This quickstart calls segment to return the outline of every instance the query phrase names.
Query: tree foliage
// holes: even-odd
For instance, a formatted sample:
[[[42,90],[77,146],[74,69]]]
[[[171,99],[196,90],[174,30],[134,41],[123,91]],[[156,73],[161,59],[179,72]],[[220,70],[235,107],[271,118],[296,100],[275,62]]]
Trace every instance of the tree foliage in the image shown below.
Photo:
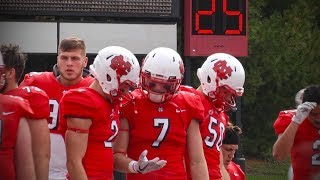
[[[294,108],[294,97],[297,91],[310,84],[319,84],[320,76],[320,51],[319,47],[320,43],[319,18],[319,8],[315,0],[306,1],[300,0],[288,0],[283,2],[285,9],[270,11],[266,12],[266,7],[270,7],[273,1],[268,1],[258,0],[249,2],[249,56],[242,61],[246,72],[245,94],[242,100],[242,119],[244,134],[243,142],[245,150],[243,151],[248,155],[258,155],[261,157],[271,156],[271,152],[272,146],[276,139],[273,129],[273,123],[277,116],[280,110]]]

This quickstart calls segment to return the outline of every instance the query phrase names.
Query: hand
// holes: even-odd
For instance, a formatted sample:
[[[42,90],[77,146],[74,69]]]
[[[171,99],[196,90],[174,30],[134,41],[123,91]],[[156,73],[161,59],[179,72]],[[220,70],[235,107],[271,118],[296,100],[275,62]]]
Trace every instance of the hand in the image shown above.
[[[132,166],[134,171],[137,172],[144,174],[149,172],[158,170],[162,168],[166,165],[167,161],[165,160],[159,160],[159,158],[157,157],[151,160],[148,160],[146,156],[148,152],[147,150],[144,150],[141,154],[138,161],[134,161]]]
[[[298,106],[296,112],[297,113],[293,116],[292,121],[296,122],[297,124],[301,124],[307,117],[313,108],[314,109],[317,105],[317,103],[313,102],[304,102],[304,103]]]

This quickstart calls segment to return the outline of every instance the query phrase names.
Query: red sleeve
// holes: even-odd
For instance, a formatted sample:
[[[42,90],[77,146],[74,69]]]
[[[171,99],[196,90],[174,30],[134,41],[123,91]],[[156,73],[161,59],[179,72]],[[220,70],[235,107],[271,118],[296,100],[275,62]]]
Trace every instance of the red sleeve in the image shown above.
[[[234,163],[235,162],[230,162],[230,163],[227,168],[227,170],[231,180],[245,180],[246,178],[244,173],[238,164]]]
[[[28,101],[18,96],[6,95],[4,95],[0,94],[1,99],[2,99],[1,103],[2,107],[0,108],[0,112],[11,112],[15,113],[17,110],[17,112],[19,115],[19,117],[23,117],[28,118],[32,117],[34,115],[32,110]],[[2,117],[2,114],[1,115]]]
[[[183,96],[188,107],[188,111],[189,115],[192,119],[196,119],[201,123],[204,119],[204,107],[200,98],[198,95],[191,93],[181,91],[183,92],[180,92],[184,94]]]
[[[67,117],[86,118],[93,119],[93,117],[94,117],[98,107],[96,107],[94,101],[85,89],[73,89],[75,90],[71,90],[66,93],[65,93],[60,102],[60,108],[61,114],[59,114],[65,118]]]
[[[180,91],[184,91],[188,92],[195,93],[196,90],[197,92],[197,90],[190,86],[182,85],[180,85],[179,89]]]
[[[28,100],[31,108],[34,112],[34,116],[31,117],[31,119],[48,119],[50,115],[50,112],[49,99],[46,93],[42,90],[36,87],[32,86],[26,86],[18,89],[21,89],[18,95],[22,97],[27,100]]]
[[[35,81],[34,75],[42,74],[42,72],[31,72],[25,75],[23,80],[20,84],[19,87],[26,86],[31,86],[35,84],[36,84]]]
[[[28,119],[33,117],[34,115],[34,113],[30,106],[30,105],[26,100],[22,99],[19,104],[20,104],[20,108],[21,106],[22,113],[21,117],[23,117],[28,118]]]
[[[281,111],[278,116],[278,117],[275,121],[273,125],[275,132],[276,135],[278,135],[284,132],[285,130],[291,122],[292,117],[295,115],[295,111],[289,110],[287,111]]]

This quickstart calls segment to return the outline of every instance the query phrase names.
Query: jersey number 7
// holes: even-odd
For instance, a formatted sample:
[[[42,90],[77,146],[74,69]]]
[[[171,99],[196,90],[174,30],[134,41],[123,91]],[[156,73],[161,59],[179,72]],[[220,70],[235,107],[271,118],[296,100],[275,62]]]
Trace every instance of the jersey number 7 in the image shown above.
[[[156,140],[152,143],[152,147],[159,147],[161,143],[165,138],[169,129],[169,119],[163,118],[155,118],[154,121],[154,128],[155,126],[157,128],[162,127],[161,131],[157,139],[158,140]]]

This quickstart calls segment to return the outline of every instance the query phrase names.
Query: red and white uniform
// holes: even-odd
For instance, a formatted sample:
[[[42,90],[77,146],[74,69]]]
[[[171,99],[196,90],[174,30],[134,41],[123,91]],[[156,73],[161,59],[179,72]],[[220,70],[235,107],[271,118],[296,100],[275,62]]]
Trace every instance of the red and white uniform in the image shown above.
[[[187,179],[186,171],[184,163],[184,157],[187,145],[187,129],[192,119],[203,119],[203,107],[199,98],[193,94],[188,92],[180,92],[167,102],[163,103],[152,103],[147,96],[143,93],[141,89],[137,89],[132,93],[134,97],[133,100],[120,108],[122,116],[128,120],[129,126],[129,134],[130,138],[127,151],[129,158],[138,159],[142,151],[146,149],[148,150],[148,158],[151,159],[157,157],[168,161],[165,167],[159,170],[142,175],[143,174],[127,174],[127,179],[130,180],[135,179],[139,180],[148,179],[168,179],[172,180]]]
[[[33,112],[30,107],[28,102],[20,97],[0,94],[0,100],[1,98],[0,105],[0,179],[9,180],[14,180],[16,179],[14,159],[14,151],[16,143],[18,127],[21,118],[24,117],[28,118],[33,116]]]
[[[231,161],[227,168],[226,169],[230,177],[230,180],[245,180],[246,178],[244,173],[239,165]]]
[[[320,129],[313,126],[308,119],[305,119],[299,126],[295,136],[294,143],[291,149],[291,158],[293,169],[294,179],[297,180],[303,179],[304,180],[312,180],[320,177]],[[291,122],[292,117],[295,115],[296,110],[289,110],[287,111],[280,111],[279,115],[274,124],[274,128],[277,135],[282,134]]]
[[[59,103],[64,93],[69,90],[81,87],[88,87],[92,83],[94,79],[89,76],[85,78],[78,83],[74,85],[70,86],[65,86],[60,83],[52,72],[32,72],[25,75],[24,79],[20,85],[20,87],[27,86],[35,86],[43,90],[47,94],[49,98],[50,110],[50,117],[48,121],[49,123],[51,147],[51,154],[49,166],[49,179],[65,179],[67,171],[66,164],[66,156],[65,143],[61,133],[64,133],[58,130],[60,125],[58,117]]]
[[[65,93],[60,103],[60,109],[59,116],[61,119],[61,123],[62,131],[66,131],[67,127],[65,117],[73,117],[91,119],[92,124],[89,130],[88,139],[88,146],[84,157],[82,163],[89,179],[102,180],[113,179],[113,154],[111,144],[118,132],[119,115],[119,111],[117,107],[114,107],[108,102],[96,91],[90,88],[80,88],[71,90]]]
[[[185,91],[191,92],[199,96],[201,100],[204,107],[204,119],[200,125],[200,132],[202,137],[203,143],[204,153],[206,160],[209,172],[209,178],[212,180],[221,179],[222,176],[220,170],[220,147],[221,147],[225,132],[225,128],[229,119],[228,115],[223,111],[217,111],[213,106],[211,102],[200,92],[191,87],[185,86],[180,86],[180,90]]]
[[[6,95],[10,95],[17,96],[21,97],[27,100],[28,100],[29,103],[32,110],[33,110],[34,114],[30,119],[34,120],[41,119],[48,119],[50,114],[49,98],[48,97],[44,91],[36,87],[32,86],[24,86],[26,87],[21,87],[13,89],[5,93]]]

